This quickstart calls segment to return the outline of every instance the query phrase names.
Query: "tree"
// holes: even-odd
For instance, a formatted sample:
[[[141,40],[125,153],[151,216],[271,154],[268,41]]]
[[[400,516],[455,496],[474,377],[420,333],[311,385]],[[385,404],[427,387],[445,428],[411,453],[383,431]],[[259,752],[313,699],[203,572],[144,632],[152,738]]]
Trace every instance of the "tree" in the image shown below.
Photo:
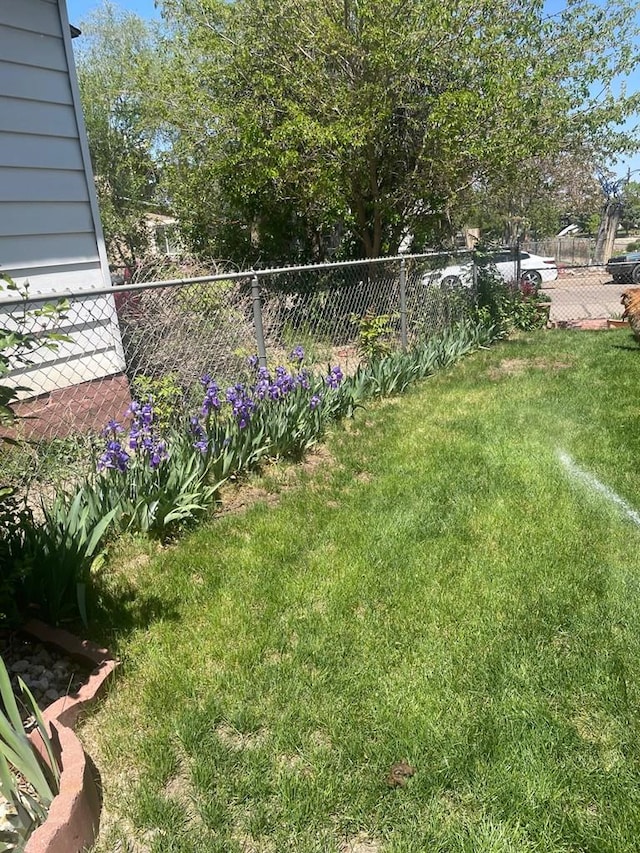
[[[535,158],[521,165],[511,182],[478,187],[476,200],[468,220],[480,228],[483,235],[497,239],[508,245],[512,244],[518,236],[539,239],[556,234],[564,225],[588,222],[601,208],[601,190],[594,157],[584,150],[579,157],[566,152],[553,157]]]
[[[179,72],[171,71],[188,107],[175,95],[168,100],[177,107],[168,118],[181,142],[171,153],[176,165],[205,170],[211,190],[193,201],[203,223],[216,217],[205,209],[218,200],[228,226],[233,222],[257,258],[297,245],[318,260],[341,233],[343,251],[368,258],[396,250],[404,234],[422,232],[431,243],[463,221],[479,184],[490,190],[510,181],[514,173],[539,159],[574,154],[585,145],[602,157],[630,147],[631,139],[613,128],[635,110],[639,97],[614,96],[611,82],[634,65],[632,11],[625,0],[610,3],[606,10],[585,0],[577,0],[556,16],[546,17],[542,3],[522,0],[456,0],[447,4],[424,0],[254,0],[164,0],[165,14],[181,44]]]
[[[615,237],[619,226],[625,217],[628,223],[633,222],[638,213],[638,198],[640,186],[634,182],[630,182],[630,175],[615,181],[611,176],[601,175],[600,180],[601,188],[604,199],[599,227],[596,239],[594,259],[597,263],[606,263],[613,253]]]
[[[628,180],[624,187],[623,194],[622,225],[628,231],[640,228],[640,182]]]
[[[156,50],[157,36],[152,27],[136,15],[121,11],[110,3],[106,3],[82,23],[83,35],[77,48],[76,58],[79,83],[101,216],[109,257],[131,267],[148,248],[149,234],[145,219],[147,212],[161,208],[159,191],[160,175],[156,150],[158,130],[151,119],[148,106],[160,65]]]

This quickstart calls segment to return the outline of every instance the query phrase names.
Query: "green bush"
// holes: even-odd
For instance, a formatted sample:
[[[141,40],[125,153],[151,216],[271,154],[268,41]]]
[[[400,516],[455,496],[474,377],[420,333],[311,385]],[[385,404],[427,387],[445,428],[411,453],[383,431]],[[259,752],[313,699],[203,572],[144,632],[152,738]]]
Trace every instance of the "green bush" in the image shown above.
[[[371,363],[389,355],[392,351],[392,336],[391,321],[394,315],[386,314],[377,314],[370,309],[363,315],[354,314],[351,319],[358,329],[357,349],[361,359],[367,363]]]
[[[548,307],[545,307],[546,299],[540,292],[538,286],[525,282],[518,284],[505,282],[492,263],[488,263],[485,255],[478,253],[476,261],[477,265],[477,302],[480,316],[486,318],[495,328],[499,334],[507,334],[514,329],[526,331],[545,327],[549,316]]]
[[[131,386],[133,397],[139,400],[152,399],[154,406],[154,410],[158,425],[163,430],[175,425],[176,417],[180,415],[183,393],[178,377],[174,371],[159,378],[155,378],[142,374],[137,375],[134,379]]]

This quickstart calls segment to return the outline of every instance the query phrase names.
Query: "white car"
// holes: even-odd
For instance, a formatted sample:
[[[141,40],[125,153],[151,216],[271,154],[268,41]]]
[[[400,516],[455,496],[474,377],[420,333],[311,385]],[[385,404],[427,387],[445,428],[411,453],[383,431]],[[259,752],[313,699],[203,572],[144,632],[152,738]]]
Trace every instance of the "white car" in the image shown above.
[[[537,287],[541,284],[557,280],[558,272],[555,259],[535,255],[521,250],[519,254],[520,272],[520,281]],[[425,274],[422,279],[423,285],[431,285],[435,284],[447,287],[465,286],[470,287],[473,281],[472,264],[470,260],[464,264],[448,266],[442,269],[431,271]],[[517,275],[517,262],[518,256],[514,250],[503,249],[489,252],[487,261],[494,266],[505,282],[514,282]]]

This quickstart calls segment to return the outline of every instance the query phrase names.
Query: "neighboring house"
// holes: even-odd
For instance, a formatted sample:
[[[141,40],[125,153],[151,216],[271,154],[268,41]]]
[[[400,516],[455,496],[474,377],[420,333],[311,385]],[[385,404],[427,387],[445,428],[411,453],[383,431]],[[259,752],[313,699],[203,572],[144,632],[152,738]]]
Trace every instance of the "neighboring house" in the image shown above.
[[[111,286],[74,66],[70,27],[64,0],[0,0],[0,271],[11,276],[19,285],[28,282],[31,296],[84,291]],[[40,398],[29,407],[41,420],[41,434],[53,434],[51,423],[65,420],[55,434],[71,430],[72,400],[84,409],[85,416],[94,399],[104,402],[104,394],[114,396],[115,415],[128,393],[120,334],[112,295],[95,296],[72,302],[65,331],[73,340],[60,345],[56,352],[42,351],[36,364],[14,371],[11,378],[16,384],[27,386]],[[0,311],[9,295],[0,293]]]
[[[182,253],[182,248],[179,236],[177,224],[177,220],[173,217],[161,214],[149,213],[146,217],[146,222],[149,233],[150,254],[171,257],[176,257]]]
[[[146,249],[139,261],[144,267],[146,262],[163,258],[174,259],[184,255],[184,249],[180,237],[177,218],[164,214],[149,212],[143,216],[143,222],[147,235],[147,242]],[[116,242],[111,248],[110,268],[114,274],[121,277],[124,272],[124,279],[129,278],[132,272],[123,263],[122,259],[127,257],[129,253],[127,247]]]

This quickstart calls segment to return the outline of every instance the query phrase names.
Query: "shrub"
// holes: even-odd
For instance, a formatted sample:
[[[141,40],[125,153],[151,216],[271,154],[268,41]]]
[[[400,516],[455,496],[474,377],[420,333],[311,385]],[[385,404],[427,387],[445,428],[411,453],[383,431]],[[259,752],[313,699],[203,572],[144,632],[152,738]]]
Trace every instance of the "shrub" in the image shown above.
[[[136,376],[131,385],[133,396],[139,400],[153,399],[154,411],[158,426],[161,430],[165,430],[175,425],[176,419],[180,412],[183,395],[183,391],[179,383],[178,376],[174,371],[159,378],[155,378],[142,374]]]
[[[545,327],[548,319],[548,308],[543,306],[547,299],[540,293],[539,286],[523,281],[519,284],[505,281],[493,265],[488,263],[483,255],[479,253],[477,274],[478,307],[481,313],[495,327],[499,334],[506,334],[515,329],[526,331]]]
[[[391,321],[394,315],[388,314],[376,314],[371,308],[363,315],[352,314],[352,322],[357,325],[358,331],[357,349],[360,356],[367,364],[389,355],[392,350],[392,336]]]

